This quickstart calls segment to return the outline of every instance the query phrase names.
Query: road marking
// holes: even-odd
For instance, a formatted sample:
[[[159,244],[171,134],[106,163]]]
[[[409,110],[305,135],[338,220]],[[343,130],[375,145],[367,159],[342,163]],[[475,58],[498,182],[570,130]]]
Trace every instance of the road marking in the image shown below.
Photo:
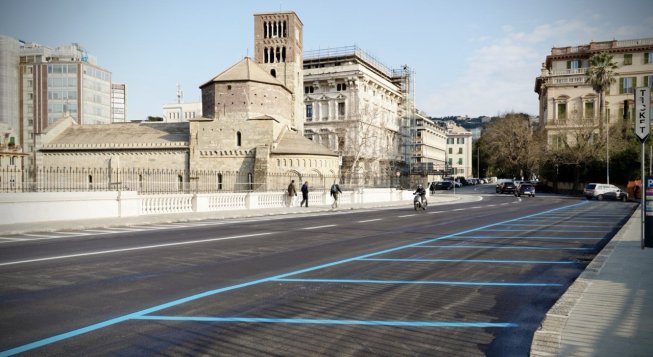
[[[307,227],[301,229],[308,230],[319,229],[323,228],[327,228],[337,226],[334,224],[330,224],[332,225],[323,225],[321,226]]]
[[[353,279],[310,279],[288,278],[273,279],[278,282],[296,282],[319,283],[343,283],[366,284],[405,284],[428,285],[454,285],[477,286],[506,286],[529,287],[563,286],[562,284],[556,283],[521,283],[499,282],[485,282],[463,281],[438,281],[420,280],[416,281],[394,280]]]
[[[497,260],[475,259],[416,259],[372,258],[366,258],[364,259],[360,259],[360,261],[386,261],[395,262],[393,261],[402,262],[431,262],[438,263],[442,262],[447,263],[485,263],[508,264],[574,264],[574,261],[544,261],[522,260]]]
[[[141,320],[185,321],[206,322],[218,322],[223,323],[227,322],[248,323],[270,323],[293,324],[310,324],[333,325],[360,325],[383,326],[410,327],[458,327],[481,328],[501,328],[518,327],[518,324],[510,323],[468,322],[459,322],[425,321],[369,320],[344,320],[322,319],[281,318],[264,318],[258,317],[254,318],[240,317],[205,317],[183,316],[168,316],[150,315],[137,317],[134,319]]]
[[[17,238],[1,237],[0,238],[2,240],[7,240],[8,242],[17,241],[27,241],[31,239]]]
[[[468,233],[481,231],[494,225],[509,222],[517,221],[524,218],[541,216],[549,213],[574,207],[586,204],[586,202],[583,202],[556,208],[550,210],[496,223],[470,229],[441,237],[387,249],[363,255],[340,260],[269,277],[206,291],[158,305],[128,314],[120,316],[73,330],[42,339],[4,351],[0,351],[0,356],[8,356],[28,351],[48,345],[53,343],[71,338],[130,320],[139,318],[154,312],[159,311],[180,305],[186,303],[225,292],[259,284],[265,283],[279,279],[314,271],[370,257],[382,255],[417,246],[421,244],[434,242],[451,237]]]
[[[431,248],[454,249],[503,249],[526,250],[594,250],[594,248],[588,248],[566,247],[547,247],[525,246],[484,246],[462,245],[451,245],[435,246],[421,245],[414,248]]]
[[[376,218],[378,219],[372,219],[359,221],[356,223],[366,223],[370,222],[379,221],[382,219],[380,218]]]
[[[23,234],[23,236],[33,237],[38,238],[59,238],[63,236],[54,235],[38,234],[37,234]]]
[[[435,214],[440,213],[444,213],[447,211],[429,211],[428,214]]]
[[[529,236],[525,237],[519,236],[499,236],[481,235],[476,236],[461,236],[453,237],[454,239],[458,238],[465,239],[469,238],[470,239],[512,239],[535,240],[593,240],[595,241],[603,239],[603,237],[565,237],[543,236]]]
[[[404,215],[398,216],[398,218],[402,218],[415,216],[415,214],[410,214],[408,215]]]
[[[216,238],[182,242],[170,243],[154,245],[135,247],[110,250],[92,252],[75,254],[50,257],[2,263],[0,263],[0,266],[5,266],[29,263],[64,259],[97,255],[109,254],[123,252],[160,248],[175,246],[196,244],[212,242],[224,240],[236,239],[254,237],[272,234],[270,231],[266,233],[260,233],[244,235]]]

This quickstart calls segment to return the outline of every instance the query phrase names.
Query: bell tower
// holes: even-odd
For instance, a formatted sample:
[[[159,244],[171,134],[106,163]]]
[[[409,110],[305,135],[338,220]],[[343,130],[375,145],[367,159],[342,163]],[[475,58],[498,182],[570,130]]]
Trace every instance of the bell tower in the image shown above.
[[[293,109],[289,121],[293,129],[298,131],[300,135],[304,134],[303,72],[303,24],[294,12],[274,12],[254,14],[255,59],[266,71],[287,87],[292,93],[292,105]]]

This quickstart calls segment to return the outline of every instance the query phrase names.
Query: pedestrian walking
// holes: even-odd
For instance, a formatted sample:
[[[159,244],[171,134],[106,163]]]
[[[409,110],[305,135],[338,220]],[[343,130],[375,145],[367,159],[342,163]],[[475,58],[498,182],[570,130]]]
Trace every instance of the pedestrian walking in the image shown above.
[[[304,202],[307,208],[308,206],[308,200],[309,194],[308,181],[305,181],[301,188],[302,196],[302,200],[300,204],[300,208],[301,207],[304,205]]]
[[[288,186],[287,190],[289,198],[289,207],[293,207],[294,206],[294,202],[296,198],[297,194],[295,183],[294,179],[293,181],[292,179],[290,183]]]
[[[338,206],[338,195],[342,193],[342,192],[338,184],[334,182],[331,187],[330,189],[330,193],[334,200],[331,206],[333,208],[337,208]]]

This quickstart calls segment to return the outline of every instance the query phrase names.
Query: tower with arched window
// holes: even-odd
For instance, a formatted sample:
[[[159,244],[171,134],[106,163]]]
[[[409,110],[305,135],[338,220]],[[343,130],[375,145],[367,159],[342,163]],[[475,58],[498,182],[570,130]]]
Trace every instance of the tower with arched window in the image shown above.
[[[303,109],[303,65],[303,24],[294,12],[275,12],[254,14],[255,59],[270,75],[276,78],[292,92],[292,105],[293,109],[290,120],[291,126],[300,133],[304,132],[303,125],[304,120]]]

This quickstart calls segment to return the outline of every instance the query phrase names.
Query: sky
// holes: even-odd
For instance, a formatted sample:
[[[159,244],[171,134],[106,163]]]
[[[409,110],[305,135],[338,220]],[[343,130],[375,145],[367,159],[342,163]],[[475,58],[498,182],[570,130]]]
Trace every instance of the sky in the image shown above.
[[[0,34],[53,48],[77,42],[98,59],[96,64],[112,73],[112,82],[128,85],[128,118],[133,120],[162,115],[162,105],[176,102],[177,83],[182,87],[185,102],[200,102],[199,86],[247,56],[253,56],[253,14],[278,11],[294,11],[304,24],[304,51],[356,45],[391,69],[408,65],[414,73],[414,93],[417,108],[433,117],[458,115],[474,117],[485,115],[492,116],[513,112],[538,115],[538,99],[534,89],[535,79],[552,47],[576,46],[595,41],[653,38],[653,0],[549,0],[545,2],[514,0],[443,1],[437,0],[339,0],[319,1],[297,0],[274,1],[254,0],[187,0],[183,1],[125,0],[100,1],[86,0],[0,0]]]

